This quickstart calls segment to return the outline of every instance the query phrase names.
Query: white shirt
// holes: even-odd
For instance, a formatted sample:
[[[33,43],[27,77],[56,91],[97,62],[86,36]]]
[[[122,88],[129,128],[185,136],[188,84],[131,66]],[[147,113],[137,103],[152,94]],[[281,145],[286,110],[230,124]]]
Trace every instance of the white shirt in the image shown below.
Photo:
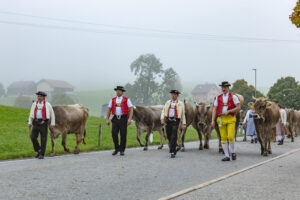
[[[280,109],[281,122],[285,125],[286,125],[287,121],[287,114],[285,110],[284,109]]]
[[[175,106],[177,102],[178,101],[173,101],[172,99],[171,104],[171,106],[169,110],[169,117],[175,117]]]
[[[46,101],[46,118],[50,120],[50,124],[53,126],[55,126],[55,115],[52,107],[50,103]],[[32,125],[32,122],[34,118],[34,113],[36,105],[36,103],[35,101],[32,105],[30,112],[29,118],[28,120],[28,124],[31,125]],[[36,115],[37,119],[39,117],[38,114],[38,109]],[[40,112],[41,117],[42,116],[42,112]]]
[[[38,119],[42,119],[42,109],[44,105],[44,104],[43,100],[40,104],[38,101],[37,107],[36,118]],[[46,113],[47,111],[47,106],[46,108]]]
[[[229,93],[225,94],[223,94],[223,103],[226,104],[227,104],[229,95],[228,95]],[[233,95],[233,101],[235,105],[239,104],[240,102],[237,96],[235,95]],[[228,110],[228,106],[223,106],[222,110],[222,114],[226,112]],[[217,107],[218,105],[218,98],[216,97],[214,102],[214,106]]]
[[[116,106],[116,110],[115,115],[120,116],[118,115],[122,115],[122,111],[120,106]],[[122,102],[123,98],[123,96],[119,97],[117,95],[116,100],[116,104],[120,104]],[[134,107],[133,106],[129,98],[128,99],[127,104],[128,108]],[[108,107],[111,108],[112,108],[112,100],[110,100]]]

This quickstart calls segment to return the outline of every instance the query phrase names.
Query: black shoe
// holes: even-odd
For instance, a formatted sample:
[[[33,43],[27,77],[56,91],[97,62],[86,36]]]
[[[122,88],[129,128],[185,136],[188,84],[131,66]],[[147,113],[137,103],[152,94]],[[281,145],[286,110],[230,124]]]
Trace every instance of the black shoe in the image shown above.
[[[254,143],[254,141],[255,140],[251,139],[251,143]]]
[[[232,153],[232,160],[236,160],[236,153]]]
[[[255,143],[259,142],[258,141],[257,137],[256,139],[255,137]]]
[[[175,158],[175,153],[171,153],[171,158]]]
[[[228,157],[226,157],[221,160],[223,161],[230,161],[230,158]]]
[[[39,155],[38,159],[44,159],[44,156],[43,155]]]
[[[176,156],[176,153],[181,149],[178,145],[178,148],[177,146],[174,153]]]
[[[126,154],[124,152],[120,152],[120,156],[124,156]]]
[[[114,156],[118,154],[118,152],[120,151],[116,150],[114,151],[113,151],[112,155]]]
[[[40,154],[40,151],[38,151],[35,156],[35,158],[39,158]]]
[[[278,143],[278,145],[283,145],[283,140],[280,140]]]

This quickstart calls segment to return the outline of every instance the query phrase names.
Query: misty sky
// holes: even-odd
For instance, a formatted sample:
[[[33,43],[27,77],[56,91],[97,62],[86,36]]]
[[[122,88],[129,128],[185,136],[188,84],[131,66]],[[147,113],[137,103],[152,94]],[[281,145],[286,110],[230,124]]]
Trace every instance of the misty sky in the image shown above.
[[[300,30],[290,23],[289,17],[295,4],[296,0],[183,0],[118,0],[63,0],[18,0],[0,0],[0,81],[6,86],[16,80],[33,80],[37,81],[42,78],[66,80],[79,88],[111,87],[133,81],[134,77],[130,70],[129,66],[140,54],[153,53],[159,58],[163,64],[164,68],[173,67],[179,74],[184,84],[212,82],[218,83],[224,80],[233,81],[242,77],[254,85],[254,78],[253,67],[258,68],[258,87],[268,87],[282,76],[292,75],[300,80]],[[214,39],[210,40],[198,34],[218,35],[217,38],[228,36],[288,40],[298,40],[299,42],[253,41],[245,39],[224,41]],[[18,13],[43,17],[64,19],[110,25],[111,27],[105,26],[63,22],[8,14],[2,12]],[[192,33],[193,37],[187,39],[183,34],[144,31],[135,29],[122,29],[114,26],[136,27],[146,29],[166,30],[176,32]],[[26,25],[8,24],[6,22],[43,25],[36,27]]]

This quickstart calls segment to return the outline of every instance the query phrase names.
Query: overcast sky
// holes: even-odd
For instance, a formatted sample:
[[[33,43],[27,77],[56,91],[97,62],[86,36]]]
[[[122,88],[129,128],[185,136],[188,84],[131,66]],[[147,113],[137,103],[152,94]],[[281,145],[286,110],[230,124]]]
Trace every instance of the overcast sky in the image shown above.
[[[300,81],[300,42],[285,42],[281,40],[300,40],[300,30],[290,23],[289,16],[297,0],[180,0],[118,0],[109,0],[105,1],[95,0],[35,0],[0,0],[0,81],[6,86],[14,81],[23,80],[33,80],[37,81],[43,78],[66,80],[79,88],[87,88],[108,87],[133,81],[134,77],[130,70],[129,66],[140,54],[153,53],[160,59],[163,64],[164,68],[173,67],[179,74],[184,84],[199,83],[218,83],[224,80],[233,81],[242,77],[254,85],[254,75],[252,68],[258,68],[258,87],[270,87],[279,77],[290,75]],[[104,25],[92,25],[51,20],[45,18],[54,18],[95,23]],[[116,28],[120,26],[160,30],[160,32],[154,32],[129,28]],[[19,14],[37,16],[41,18],[27,17]],[[172,32],[181,32],[183,34],[161,32],[166,30]],[[244,38],[258,38],[264,40],[254,40]],[[184,33],[192,33],[189,37]],[[227,40],[231,35],[233,39]],[[216,37],[204,35],[216,35]]]

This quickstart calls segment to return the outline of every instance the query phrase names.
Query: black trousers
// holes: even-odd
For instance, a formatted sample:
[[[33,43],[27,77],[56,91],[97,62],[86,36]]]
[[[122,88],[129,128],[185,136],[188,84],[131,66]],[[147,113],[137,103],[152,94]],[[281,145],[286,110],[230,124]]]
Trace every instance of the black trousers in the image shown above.
[[[119,120],[116,116],[113,117],[111,121],[112,121],[112,136],[115,148],[115,150],[122,152],[124,152],[126,147],[127,135],[127,126],[128,116],[123,114]],[[118,135],[120,131],[120,143],[119,145],[119,140]]]
[[[35,119],[33,122],[33,126],[32,131],[30,136],[33,144],[34,151],[36,152],[40,151],[40,154],[44,156],[45,154],[47,144],[48,128],[48,120],[46,120],[44,121]],[[37,139],[40,132],[41,147]]]
[[[177,140],[178,136],[178,129],[180,121],[180,119],[175,119],[171,120],[168,118],[166,118],[166,131],[169,142],[170,149],[170,153],[176,153]]]

